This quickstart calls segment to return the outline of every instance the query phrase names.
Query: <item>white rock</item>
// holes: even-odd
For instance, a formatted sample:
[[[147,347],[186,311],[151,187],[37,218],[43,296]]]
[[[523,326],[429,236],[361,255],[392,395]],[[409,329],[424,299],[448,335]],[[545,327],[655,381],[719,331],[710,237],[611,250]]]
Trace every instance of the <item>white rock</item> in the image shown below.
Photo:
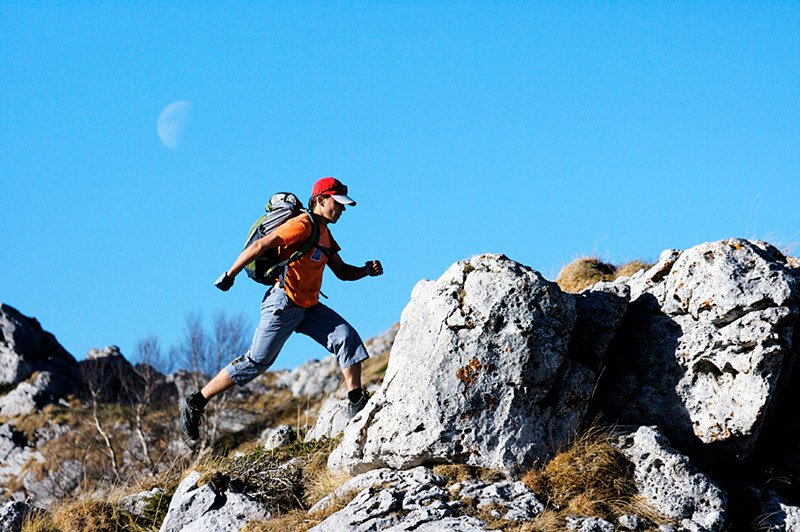
[[[144,512],[144,510],[154,497],[165,494],[164,490],[158,487],[156,487],[149,490],[127,496],[120,499],[120,505],[128,511],[137,516],[141,516]]]
[[[760,494],[762,517],[757,524],[765,530],[785,532],[800,532],[800,507],[790,505],[775,493],[770,490]]]
[[[415,493],[413,501],[419,502],[418,490],[420,486],[430,489],[436,488],[434,496],[438,498],[447,498],[447,493],[441,488],[446,482],[445,478],[434,474],[431,469],[420,466],[409,470],[401,471],[385,468],[373,470],[350,479],[309,509],[309,513],[317,512],[328,508],[335,500],[344,496],[349,493],[359,492],[368,488],[378,486],[386,486],[390,485],[409,493]]]
[[[602,411],[610,418],[623,424],[660,426],[678,444],[715,443],[714,453],[743,458],[752,451],[782,383],[788,378],[792,363],[792,336],[799,323],[800,289],[797,273],[789,267],[780,251],[763,242],[731,239],[699,245],[682,253],[671,250],[665,252],[655,266],[628,279],[632,300],[623,326],[618,335],[615,352],[609,356],[609,373],[598,393]]]
[[[48,371],[42,371],[35,374],[27,381],[21,383],[8,393],[0,398],[0,416],[6,416],[11,417],[30,413],[46,404],[54,403],[64,392],[61,380]]]
[[[501,505],[506,510],[496,516],[511,521],[529,521],[544,510],[544,504],[521,481],[502,481],[491,484],[474,480],[455,485],[451,489],[457,492],[460,498],[473,499],[478,509],[491,505]]]
[[[620,436],[618,446],[622,453],[632,462],[634,469],[634,480],[641,496],[655,509],[669,518],[683,520],[682,527],[690,529],[693,523],[700,526],[698,530],[719,531],[725,525],[727,510],[727,496],[718,485],[692,465],[688,458],[674,450],[656,427],[640,427],[636,431]]]
[[[617,521],[618,524],[621,529],[635,531],[639,529],[640,521],[639,515],[631,514],[626,514],[619,517]]]
[[[315,424],[313,428],[307,432],[304,440],[308,442],[326,437],[332,438],[336,437],[342,433],[350,420],[348,408],[348,399],[339,399],[335,394],[329,395],[321,407]]]
[[[600,518],[583,516],[568,516],[566,525],[568,530],[573,530],[579,532],[614,532],[614,525],[606,520]]]
[[[452,265],[438,281],[420,281],[412,292],[411,300],[402,315],[401,325],[392,350],[383,386],[345,429],[342,443],[332,454],[328,465],[355,474],[379,467],[405,468],[428,462],[459,462],[517,473],[538,458],[547,457],[577,429],[576,417],[565,411],[558,396],[570,393],[561,384],[570,336],[575,320],[575,300],[532,270],[501,255],[482,255]]]
[[[282,425],[277,427],[265,429],[260,435],[259,440],[263,445],[266,450],[273,450],[284,445],[294,442],[297,438],[297,434],[294,428],[288,425]]]
[[[370,532],[418,530],[463,530],[484,530],[481,521],[455,516],[460,503],[449,500],[449,495],[442,487],[446,479],[435,474],[428,468],[418,467],[407,471],[397,471],[389,469],[374,470],[351,479],[334,492],[310,509],[310,514],[326,508],[336,499],[347,493],[359,492],[351,502],[311,530],[318,532],[336,532],[347,531]],[[442,528],[445,524],[456,528]]]
[[[269,510],[262,504],[242,494],[228,491],[221,493],[208,484],[198,487],[197,482],[201,476],[199,472],[193,471],[180,483],[172,499],[160,532],[231,532],[240,530],[248,521],[265,520],[271,517]]]
[[[335,392],[342,382],[342,375],[336,357],[330,356],[322,360],[312,360],[280,376],[276,381],[276,386],[289,388],[294,397],[318,397]]]

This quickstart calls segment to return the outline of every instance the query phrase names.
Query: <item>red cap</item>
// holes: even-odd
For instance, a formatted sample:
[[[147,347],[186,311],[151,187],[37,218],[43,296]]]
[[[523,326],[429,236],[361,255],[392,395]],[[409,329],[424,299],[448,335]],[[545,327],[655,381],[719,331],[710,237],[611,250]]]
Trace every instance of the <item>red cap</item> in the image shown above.
[[[339,203],[346,205],[356,205],[356,202],[347,195],[348,191],[348,187],[336,179],[329,176],[317,180],[312,189],[312,196],[323,195],[328,195],[334,198]]]

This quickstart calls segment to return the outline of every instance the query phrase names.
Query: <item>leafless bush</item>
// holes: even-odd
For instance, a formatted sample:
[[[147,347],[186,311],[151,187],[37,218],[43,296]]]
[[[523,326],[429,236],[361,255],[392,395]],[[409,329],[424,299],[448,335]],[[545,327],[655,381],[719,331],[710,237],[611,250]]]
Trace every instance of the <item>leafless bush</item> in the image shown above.
[[[245,353],[249,345],[248,339],[250,326],[242,315],[229,316],[223,311],[214,316],[211,330],[207,331],[199,314],[193,313],[187,315],[184,331],[184,338],[172,351],[175,357],[182,362],[185,368],[190,371],[194,391],[201,389],[209,379],[223,368],[228,362]],[[211,400],[206,408],[205,422],[201,424],[201,441],[199,447],[201,453],[216,441],[220,430],[220,415],[229,401],[229,393],[224,393]]]

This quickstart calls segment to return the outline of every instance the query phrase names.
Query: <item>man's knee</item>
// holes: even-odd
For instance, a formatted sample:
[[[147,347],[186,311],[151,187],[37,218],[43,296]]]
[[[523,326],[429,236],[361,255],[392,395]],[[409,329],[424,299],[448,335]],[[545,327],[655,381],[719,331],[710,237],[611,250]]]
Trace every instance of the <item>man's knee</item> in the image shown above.
[[[224,369],[236,385],[241,386],[245,385],[266,371],[271,366],[272,360],[265,364],[252,359],[247,353],[235,359],[229,364]]]
[[[354,334],[344,339],[339,347],[335,352],[339,362],[339,364],[342,369],[350,367],[355,364],[359,364],[364,360],[366,360],[369,356],[363,343],[358,335],[353,330]]]

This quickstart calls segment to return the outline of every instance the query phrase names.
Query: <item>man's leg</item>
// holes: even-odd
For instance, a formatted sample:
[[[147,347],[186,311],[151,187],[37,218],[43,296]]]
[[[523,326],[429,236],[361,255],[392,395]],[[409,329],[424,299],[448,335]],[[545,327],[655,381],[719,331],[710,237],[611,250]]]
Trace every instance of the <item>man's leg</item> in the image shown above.
[[[369,356],[360,337],[353,327],[337,313],[323,304],[319,304],[306,311],[305,317],[296,330],[300,333],[307,335],[323,346],[331,353],[337,356],[347,388],[350,401],[350,411],[351,417],[363,408],[367,401],[368,396],[361,386],[361,362]]]
[[[230,376],[227,369],[223,368],[219,373],[200,390],[200,392],[207,401],[217,395],[226,391],[235,385],[235,383]]]
[[[357,362],[341,370],[345,381],[345,385],[348,391],[349,392],[361,387],[361,362]]]
[[[285,342],[303,318],[305,310],[292,303],[283,290],[274,287],[268,292],[261,305],[261,317],[250,348],[247,353],[237,358],[225,367],[198,392],[192,395],[182,398],[179,404],[181,413],[181,428],[189,440],[199,439],[199,424],[206,403],[215,396],[229,389],[235,384],[243,386],[265,371],[271,366]]]

